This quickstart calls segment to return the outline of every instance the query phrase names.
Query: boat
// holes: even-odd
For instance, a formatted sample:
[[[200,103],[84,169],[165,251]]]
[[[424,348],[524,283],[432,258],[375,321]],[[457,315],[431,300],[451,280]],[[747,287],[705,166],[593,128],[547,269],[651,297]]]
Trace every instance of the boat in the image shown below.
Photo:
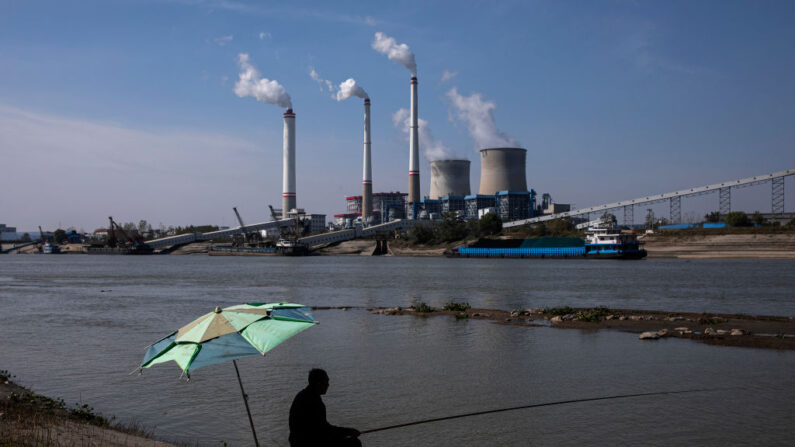
[[[50,242],[46,242],[43,247],[42,252],[44,254],[57,254],[61,253],[60,247]]]
[[[212,256],[235,256],[233,255],[244,256],[305,256],[310,254],[309,247],[293,239],[281,238],[274,245],[271,241],[271,246],[236,246],[214,245],[210,247],[208,254]]]
[[[445,256],[450,257],[479,258],[477,257],[495,258],[583,258],[586,252],[583,239],[568,237],[546,237],[542,238],[520,239],[481,239],[474,243],[467,246],[460,246],[445,252]]]
[[[570,237],[549,237],[525,239],[482,239],[467,246],[460,246],[447,251],[443,254],[448,257],[479,258],[557,258],[602,259],[641,259],[647,255],[646,250],[640,248],[641,243],[635,233],[624,233],[616,229],[611,222],[600,221],[588,227],[586,234],[586,239]]]
[[[615,229],[615,225],[610,222],[599,222],[589,227],[586,232],[585,252],[584,255],[587,258],[602,259],[640,259],[647,256],[646,250],[639,247],[642,243],[634,232],[625,233]]]
[[[287,256],[304,256],[309,254],[309,248],[304,244],[298,241],[294,238],[280,238],[276,243],[276,248],[278,252],[282,255]]]

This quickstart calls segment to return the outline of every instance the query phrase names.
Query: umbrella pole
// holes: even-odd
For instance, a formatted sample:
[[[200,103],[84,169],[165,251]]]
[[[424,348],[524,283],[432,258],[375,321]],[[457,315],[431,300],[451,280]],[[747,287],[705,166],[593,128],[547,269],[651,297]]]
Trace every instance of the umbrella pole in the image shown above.
[[[259,445],[254,426],[252,418],[247,400],[247,396],[244,391],[237,364],[236,365],[236,360],[233,360],[233,364],[235,368],[237,377],[246,409],[256,447],[259,447]]]

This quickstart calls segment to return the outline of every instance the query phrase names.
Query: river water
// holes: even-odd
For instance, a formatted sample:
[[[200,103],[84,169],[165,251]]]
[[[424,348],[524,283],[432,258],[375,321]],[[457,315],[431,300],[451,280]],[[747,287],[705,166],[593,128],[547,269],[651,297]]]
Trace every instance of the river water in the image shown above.
[[[172,363],[157,366],[140,375],[127,375],[139,364],[147,345],[215,307],[255,301],[291,301],[313,306],[353,306],[350,310],[318,310],[314,315],[321,322],[265,355],[238,361],[261,444],[287,446],[287,416],[291,399],[304,386],[308,369],[323,366],[331,375],[331,388],[324,398],[331,423],[367,429],[436,417],[545,402],[622,394],[708,388],[716,391],[580,403],[477,416],[362,435],[365,446],[466,445],[791,445],[795,429],[795,352],[710,346],[686,340],[639,341],[636,335],[620,332],[505,326],[483,321],[372,315],[364,306],[408,306],[415,298],[439,307],[449,300],[467,301],[474,307],[510,309],[561,305],[795,316],[795,260],[651,260],[635,261],[326,257],[295,258],[265,257],[150,256],[144,257],[70,255],[54,256],[0,255],[0,367],[18,375],[18,381],[43,394],[92,405],[97,411],[152,428],[158,437],[206,446],[253,444],[232,364],[220,364],[197,370],[189,383],[179,380],[180,370]]]

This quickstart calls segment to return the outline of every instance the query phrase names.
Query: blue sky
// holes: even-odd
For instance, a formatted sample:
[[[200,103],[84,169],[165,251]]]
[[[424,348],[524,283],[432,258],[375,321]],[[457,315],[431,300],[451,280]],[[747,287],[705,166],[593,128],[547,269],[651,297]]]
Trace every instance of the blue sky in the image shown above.
[[[0,177],[0,222],[26,229],[73,226],[88,230],[105,225],[108,214],[121,221],[146,219],[155,225],[234,224],[233,205],[249,222],[267,220],[267,204],[281,204],[282,108],[234,95],[239,53],[246,53],[263,77],[278,81],[290,95],[297,115],[297,200],[300,207],[330,215],[344,210],[344,196],[361,193],[362,107],[358,97],[337,103],[308,75],[311,68],[336,85],[352,76],[372,97],[373,181],[375,191],[407,191],[408,141],[391,116],[409,105],[409,71],[370,47],[377,31],[411,47],[418,65],[420,118],[426,120],[435,138],[451,150],[472,160],[472,190],[479,186],[478,148],[466,122],[459,119],[448,93],[454,87],[465,98],[477,93],[492,103],[495,128],[528,149],[527,185],[560,201],[581,207],[782,170],[795,167],[795,55],[795,2],[678,1],[490,2],[248,2],[241,0],[132,1],[0,1],[0,149],[5,173]],[[769,185],[735,193],[736,209],[770,211]],[[717,197],[682,202],[685,215],[717,208]],[[795,180],[787,179],[787,211],[795,209]],[[428,167],[424,157],[421,166],[422,193],[428,194]]]

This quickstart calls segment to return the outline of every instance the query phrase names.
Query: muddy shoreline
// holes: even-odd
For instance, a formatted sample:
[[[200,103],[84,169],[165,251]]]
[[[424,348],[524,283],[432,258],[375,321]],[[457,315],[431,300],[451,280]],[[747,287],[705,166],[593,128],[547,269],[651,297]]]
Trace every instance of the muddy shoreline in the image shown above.
[[[602,308],[573,308],[506,310],[496,309],[470,308],[458,311],[437,309],[430,312],[420,312],[415,307],[399,308],[369,307],[368,311],[381,315],[411,315],[417,317],[445,316],[458,319],[488,320],[498,324],[522,326],[546,326],[558,329],[570,329],[591,330],[612,329],[634,334],[646,335],[646,339],[675,338],[684,338],[711,345],[770,349],[795,350],[795,318],[791,317],[711,313],[698,313]]]

